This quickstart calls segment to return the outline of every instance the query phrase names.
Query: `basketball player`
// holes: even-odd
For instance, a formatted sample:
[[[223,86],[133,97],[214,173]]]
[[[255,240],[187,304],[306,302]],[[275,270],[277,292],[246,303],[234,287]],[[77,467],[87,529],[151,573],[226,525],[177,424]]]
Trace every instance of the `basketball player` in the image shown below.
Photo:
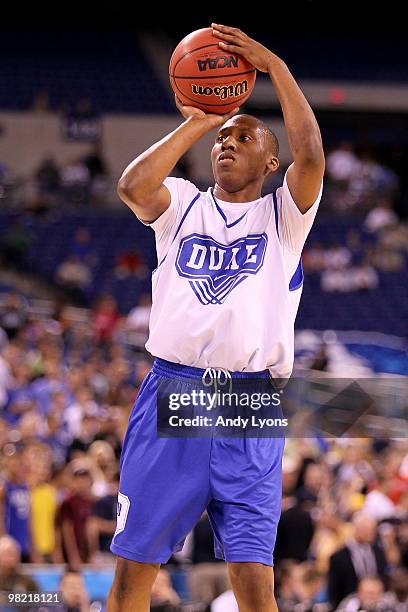
[[[268,73],[281,105],[293,160],[277,193],[261,197],[262,186],[266,178],[278,169],[278,141],[258,118],[233,112],[225,116],[209,115],[195,108],[178,105],[185,121],[176,129],[134,160],[120,179],[118,193],[138,218],[155,230],[158,265],[152,277],[153,299],[147,348],[157,359],[142,386],[131,416],[122,453],[117,526],[111,549],[118,557],[114,581],[108,600],[107,611],[148,612],[151,588],[160,567],[181,545],[206,508],[215,534],[216,555],[226,560],[233,589],[240,612],[271,612],[277,610],[273,586],[273,551],[281,506],[281,462],[284,444],[283,438],[161,438],[157,436],[156,410],[157,387],[164,381],[178,391],[187,390],[209,372],[216,379],[223,374],[256,390],[267,378],[287,378],[292,370],[294,351],[294,320],[299,303],[303,276],[300,264],[301,252],[321,198],[324,158],[320,132],[314,114],[284,62],[269,50],[236,28],[211,24],[222,50],[243,56],[260,71]],[[198,139],[215,127],[217,131],[211,155],[215,186],[202,194],[190,181],[169,177],[177,162]]]

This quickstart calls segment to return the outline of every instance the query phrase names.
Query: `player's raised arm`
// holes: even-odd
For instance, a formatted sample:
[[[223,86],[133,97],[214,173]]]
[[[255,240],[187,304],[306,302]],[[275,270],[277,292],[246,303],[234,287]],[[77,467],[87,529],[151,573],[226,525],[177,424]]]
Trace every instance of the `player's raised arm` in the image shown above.
[[[285,63],[278,56],[256,41],[250,38],[238,29],[213,23],[212,27],[215,35],[220,38],[220,47],[227,51],[240,54],[258,69],[263,72],[268,72],[273,84],[282,109],[290,147],[295,162],[289,167],[287,176],[288,186],[294,201],[301,212],[306,212],[312,205],[318,196],[320,189],[325,167],[324,154],[319,127],[313,112],[310,106]]]
[[[176,100],[177,106],[186,120],[177,128],[136,158],[125,170],[119,181],[117,191],[119,196],[133,211],[140,219],[146,222],[153,222],[170,206],[170,193],[163,183],[164,179],[168,176],[178,161],[190,148],[197,141],[207,132],[220,125],[236,113],[238,108],[227,115],[219,115],[207,114],[196,108],[183,106]]]

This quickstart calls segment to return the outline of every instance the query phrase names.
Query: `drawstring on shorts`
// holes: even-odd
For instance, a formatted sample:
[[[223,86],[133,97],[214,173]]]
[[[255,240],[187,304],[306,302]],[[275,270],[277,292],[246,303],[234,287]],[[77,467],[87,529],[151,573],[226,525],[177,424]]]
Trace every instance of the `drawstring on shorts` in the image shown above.
[[[232,389],[232,378],[231,373],[227,370],[223,368],[215,368],[207,367],[202,377],[202,384],[207,387],[214,385],[215,400],[214,407],[218,406],[218,386],[224,386],[229,382],[229,388],[228,392],[231,393]]]

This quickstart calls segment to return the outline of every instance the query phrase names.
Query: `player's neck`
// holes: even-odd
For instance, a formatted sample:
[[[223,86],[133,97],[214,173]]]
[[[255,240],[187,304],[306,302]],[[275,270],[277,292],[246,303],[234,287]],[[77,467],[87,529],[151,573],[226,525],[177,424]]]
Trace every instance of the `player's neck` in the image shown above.
[[[222,201],[234,203],[241,203],[250,202],[259,199],[261,196],[261,186],[252,184],[247,186],[241,190],[233,192],[228,191],[216,183],[213,189],[213,193],[216,198]]]

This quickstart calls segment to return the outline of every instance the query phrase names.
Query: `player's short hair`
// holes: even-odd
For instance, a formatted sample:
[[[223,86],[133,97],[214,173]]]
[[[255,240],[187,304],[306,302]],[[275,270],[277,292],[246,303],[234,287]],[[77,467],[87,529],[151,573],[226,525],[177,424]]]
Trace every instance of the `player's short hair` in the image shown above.
[[[276,135],[262,120],[257,117],[253,115],[245,114],[237,115],[237,117],[249,117],[255,121],[260,129],[266,136],[269,142],[270,148],[274,156],[278,157],[279,153],[279,143],[278,139]]]
[[[259,126],[261,130],[265,133],[269,141],[270,147],[272,152],[274,156],[278,157],[279,153],[279,142],[277,137],[275,133],[261,120],[257,118],[256,118]]]
[[[265,129],[266,129],[271,142],[271,149],[274,155],[274,156],[278,157],[279,155],[279,143],[278,139],[276,135],[269,127],[265,125]]]

